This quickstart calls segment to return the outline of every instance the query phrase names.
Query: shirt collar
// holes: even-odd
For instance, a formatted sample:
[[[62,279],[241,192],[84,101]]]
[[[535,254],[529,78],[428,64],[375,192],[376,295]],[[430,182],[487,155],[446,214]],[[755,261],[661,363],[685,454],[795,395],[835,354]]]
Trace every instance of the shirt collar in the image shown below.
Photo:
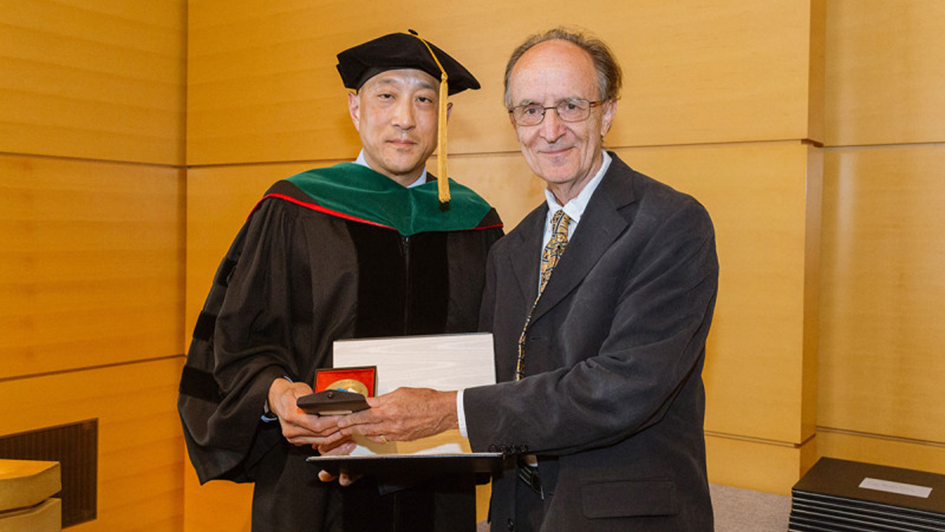
[[[548,213],[547,220],[550,220],[557,211],[563,209],[574,224],[578,223],[589,202],[591,197],[609,168],[612,159],[607,152],[602,150],[602,163],[600,168],[593,178],[588,182],[578,195],[570,200],[563,206],[560,205],[554,195],[546,187],[545,192],[546,201],[548,206]]]
[[[411,188],[425,183],[427,179],[427,171],[425,166],[419,178],[414,182],[407,186],[407,188]],[[370,168],[370,165],[366,162],[363,147],[354,163]]]

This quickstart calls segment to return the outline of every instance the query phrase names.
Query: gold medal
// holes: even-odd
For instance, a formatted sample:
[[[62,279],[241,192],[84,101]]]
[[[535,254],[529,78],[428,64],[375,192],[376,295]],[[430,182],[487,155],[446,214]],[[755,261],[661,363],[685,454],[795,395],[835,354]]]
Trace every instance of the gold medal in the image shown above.
[[[327,389],[337,389],[359,393],[365,396],[368,396],[368,390],[366,385],[361,381],[354,379],[342,379],[331,383],[327,387]]]

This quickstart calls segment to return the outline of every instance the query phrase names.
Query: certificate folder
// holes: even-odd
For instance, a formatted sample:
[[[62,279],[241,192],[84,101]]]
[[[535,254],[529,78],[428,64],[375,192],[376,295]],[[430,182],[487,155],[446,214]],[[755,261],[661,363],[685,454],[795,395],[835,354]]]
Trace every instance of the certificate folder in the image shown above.
[[[945,476],[933,473],[823,457],[792,489],[792,507],[789,530],[875,530],[928,532],[945,530]]]
[[[401,387],[430,388],[442,391],[452,391],[495,383],[495,374],[492,335],[488,333],[436,335],[344,340],[335,341],[333,355],[335,368],[372,366],[377,368],[377,395],[382,395]],[[307,460],[330,472],[341,471],[356,473],[378,474],[406,468],[430,468],[442,472],[492,473],[500,470],[502,462],[502,453],[472,453],[467,439],[462,437],[457,429],[412,442],[373,443],[363,438],[355,438],[358,448],[349,456],[312,456]]]

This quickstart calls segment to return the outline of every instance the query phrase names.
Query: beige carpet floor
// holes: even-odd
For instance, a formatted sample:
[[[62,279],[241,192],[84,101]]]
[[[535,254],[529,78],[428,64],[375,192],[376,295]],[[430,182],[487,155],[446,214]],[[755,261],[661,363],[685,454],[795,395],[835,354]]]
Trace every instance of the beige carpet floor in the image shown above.
[[[711,484],[710,489],[715,517],[715,532],[787,532],[791,505],[791,497],[777,495],[726,486]],[[478,532],[489,532],[488,523],[482,522],[478,524]]]
[[[715,517],[715,532],[787,532],[791,506],[791,497],[713,484],[710,487]]]

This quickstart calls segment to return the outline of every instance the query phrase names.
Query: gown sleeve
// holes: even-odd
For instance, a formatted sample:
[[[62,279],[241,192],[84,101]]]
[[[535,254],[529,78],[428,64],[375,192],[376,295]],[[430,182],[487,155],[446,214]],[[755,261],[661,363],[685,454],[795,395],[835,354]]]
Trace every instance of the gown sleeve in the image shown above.
[[[296,219],[281,201],[268,200],[262,203],[243,226],[220,265],[195,329],[180,383],[178,406],[188,451],[201,483],[215,478],[245,482],[253,480],[253,464],[282,439],[279,422],[265,423],[261,418],[272,380],[284,376],[295,380],[299,374],[298,362],[293,352],[298,346],[293,340],[291,295],[295,286],[309,281],[298,276],[310,275],[311,269],[305,266],[307,254],[298,252],[302,233]]]

